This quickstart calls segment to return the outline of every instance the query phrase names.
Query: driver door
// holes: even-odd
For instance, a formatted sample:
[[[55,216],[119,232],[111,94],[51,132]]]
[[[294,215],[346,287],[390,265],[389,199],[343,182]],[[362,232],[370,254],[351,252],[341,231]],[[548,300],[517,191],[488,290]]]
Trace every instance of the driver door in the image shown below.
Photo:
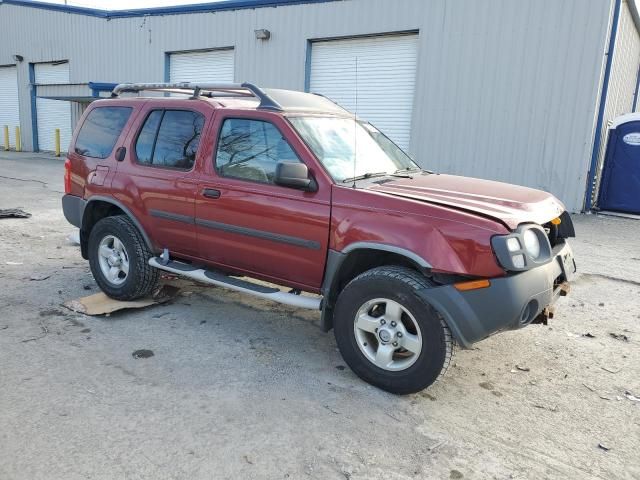
[[[319,190],[312,192],[276,185],[273,180],[278,161],[305,162],[313,176],[313,165],[308,151],[293,133],[287,122],[281,116],[263,112],[217,111],[213,127],[216,141],[213,157],[206,167],[199,183],[196,204],[196,225],[200,257],[233,271],[241,271],[253,276],[311,291],[319,291],[324,273],[330,225],[330,185],[316,174]]]

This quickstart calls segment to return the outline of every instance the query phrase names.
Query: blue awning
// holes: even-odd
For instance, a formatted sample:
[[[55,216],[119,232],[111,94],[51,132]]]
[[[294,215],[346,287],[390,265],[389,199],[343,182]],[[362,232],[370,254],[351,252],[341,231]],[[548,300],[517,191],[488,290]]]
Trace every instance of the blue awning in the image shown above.
[[[88,85],[92,92],[93,97],[99,97],[101,92],[111,92],[119,83],[97,82],[92,82],[90,81]]]

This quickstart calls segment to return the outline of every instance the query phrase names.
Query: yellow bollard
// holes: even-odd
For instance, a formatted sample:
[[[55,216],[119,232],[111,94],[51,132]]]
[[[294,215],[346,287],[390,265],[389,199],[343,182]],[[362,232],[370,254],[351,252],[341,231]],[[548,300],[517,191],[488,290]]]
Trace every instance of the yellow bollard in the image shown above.
[[[4,128],[4,150],[7,151],[8,151],[10,147],[9,134],[9,129],[8,125],[5,125]]]
[[[21,152],[21,144],[20,127],[16,125],[15,130],[16,139],[15,146],[15,151],[17,152]]]
[[[60,129],[55,129],[55,156],[58,157],[60,156]]]

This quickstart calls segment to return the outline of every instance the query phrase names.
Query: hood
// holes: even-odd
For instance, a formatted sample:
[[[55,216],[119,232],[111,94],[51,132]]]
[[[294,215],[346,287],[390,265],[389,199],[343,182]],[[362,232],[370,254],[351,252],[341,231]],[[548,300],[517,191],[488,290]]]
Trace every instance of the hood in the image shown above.
[[[500,221],[513,231],[520,223],[529,222],[543,224],[561,215],[565,208],[563,204],[551,194],[543,191],[505,183],[451,175],[422,173],[415,175],[411,178],[394,178],[381,184],[373,183],[364,188],[369,190],[445,206],[474,213]]]

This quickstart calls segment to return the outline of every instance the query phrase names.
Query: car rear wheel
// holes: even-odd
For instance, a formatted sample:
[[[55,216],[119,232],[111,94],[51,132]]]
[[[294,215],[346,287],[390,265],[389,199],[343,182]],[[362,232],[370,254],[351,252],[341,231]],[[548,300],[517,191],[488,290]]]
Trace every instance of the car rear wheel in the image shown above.
[[[137,228],[127,216],[114,216],[105,218],[97,222],[90,233],[88,250],[90,267],[93,275],[101,290],[110,297],[119,300],[133,300],[150,294],[156,287],[159,275],[157,270],[148,265],[148,260],[153,256]]]
[[[417,295],[417,291],[431,286],[427,278],[415,271],[405,267],[386,266],[372,269],[358,276],[345,287],[337,301],[334,319],[334,332],[339,349],[346,362],[358,376],[369,383],[387,391],[398,394],[414,393],[429,386],[445,373],[453,355],[454,343],[449,329],[439,313]]]

